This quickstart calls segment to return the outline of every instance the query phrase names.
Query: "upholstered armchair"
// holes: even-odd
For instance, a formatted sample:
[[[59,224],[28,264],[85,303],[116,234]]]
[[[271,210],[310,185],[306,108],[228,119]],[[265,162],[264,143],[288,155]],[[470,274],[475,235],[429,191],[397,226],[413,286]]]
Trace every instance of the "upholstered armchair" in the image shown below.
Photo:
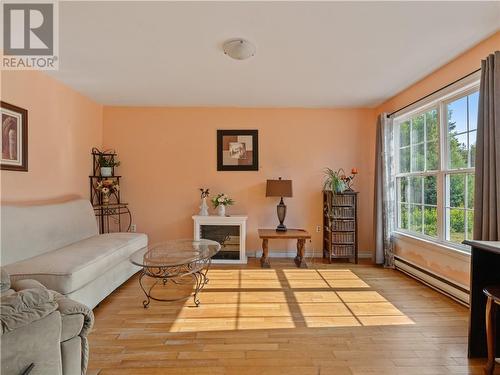
[[[88,345],[87,336],[93,324],[93,313],[88,307],[65,297],[58,293],[47,289],[40,283],[34,280],[20,280],[10,284],[10,278],[2,268],[1,273],[0,324],[1,370],[2,375],[39,374],[54,375],[58,374],[69,375],[85,375],[88,361]]]

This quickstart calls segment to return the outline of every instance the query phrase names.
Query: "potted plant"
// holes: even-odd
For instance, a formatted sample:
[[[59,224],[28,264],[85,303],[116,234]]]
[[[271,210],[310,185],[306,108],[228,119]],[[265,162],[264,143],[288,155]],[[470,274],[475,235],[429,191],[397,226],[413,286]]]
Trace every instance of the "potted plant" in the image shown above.
[[[225,210],[227,206],[232,205],[234,204],[234,200],[230,198],[226,195],[223,193],[219,193],[219,194],[211,199],[211,201],[213,205],[217,210],[218,215],[221,216],[226,216]]]
[[[102,177],[109,177],[113,175],[113,168],[119,166],[120,162],[115,160],[113,156],[109,156],[107,157],[103,155],[105,154],[100,154],[98,160],[100,169],[100,173]]]
[[[342,175],[341,175],[340,171],[335,171],[330,168],[325,168],[324,171],[325,178],[323,186],[323,190],[329,190],[335,193],[341,193],[345,191],[347,187]]]

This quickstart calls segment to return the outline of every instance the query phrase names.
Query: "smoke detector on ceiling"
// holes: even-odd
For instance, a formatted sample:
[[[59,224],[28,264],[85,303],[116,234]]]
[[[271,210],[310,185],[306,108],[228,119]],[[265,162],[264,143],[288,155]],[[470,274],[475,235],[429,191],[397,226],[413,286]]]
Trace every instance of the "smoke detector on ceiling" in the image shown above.
[[[244,60],[249,58],[255,55],[256,49],[254,45],[250,42],[246,40],[241,38],[236,39],[226,40],[228,41],[224,42],[223,47],[224,53],[234,59],[239,60]]]

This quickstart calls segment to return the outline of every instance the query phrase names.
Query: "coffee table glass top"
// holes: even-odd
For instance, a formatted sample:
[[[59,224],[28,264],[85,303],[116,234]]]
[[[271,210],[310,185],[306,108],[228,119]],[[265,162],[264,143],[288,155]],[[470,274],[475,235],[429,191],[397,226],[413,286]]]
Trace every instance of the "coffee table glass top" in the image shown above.
[[[199,262],[213,257],[220,249],[220,244],[214,241],[202,239],[198,241],[190,240],[172,240],[149,246],[136,252],[130,256],[130,261],[134,264],[143,267],[168,267],[179,266]]]

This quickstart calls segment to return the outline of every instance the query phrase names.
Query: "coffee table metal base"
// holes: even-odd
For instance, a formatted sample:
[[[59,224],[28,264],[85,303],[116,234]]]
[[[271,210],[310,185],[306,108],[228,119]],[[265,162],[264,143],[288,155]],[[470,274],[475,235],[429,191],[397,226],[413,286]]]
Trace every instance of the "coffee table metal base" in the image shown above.
[[[174,302],[189,299],[192,295],[195,306],[199,306],[200,302],[198,295],[204,287],[209,281],[207,274],[211,263],[211,259],[207,259],[203,261],[179,266],[164,266],[154,267],[150,266],[141,268],[139,279],[139,284],[146,297],[143,303],[143,307],[147,308],[152,300],[166,302]],[[179,298],[165,299],[154,297],[152,294],[153,289],[160,283],[164,286],[170,282],[179,285],[184,285],[189,283],[190,281],[194,281],[194,290],[191,294]],[[142,283],[145,276],[155,279],[154,283],[149,288]]]

